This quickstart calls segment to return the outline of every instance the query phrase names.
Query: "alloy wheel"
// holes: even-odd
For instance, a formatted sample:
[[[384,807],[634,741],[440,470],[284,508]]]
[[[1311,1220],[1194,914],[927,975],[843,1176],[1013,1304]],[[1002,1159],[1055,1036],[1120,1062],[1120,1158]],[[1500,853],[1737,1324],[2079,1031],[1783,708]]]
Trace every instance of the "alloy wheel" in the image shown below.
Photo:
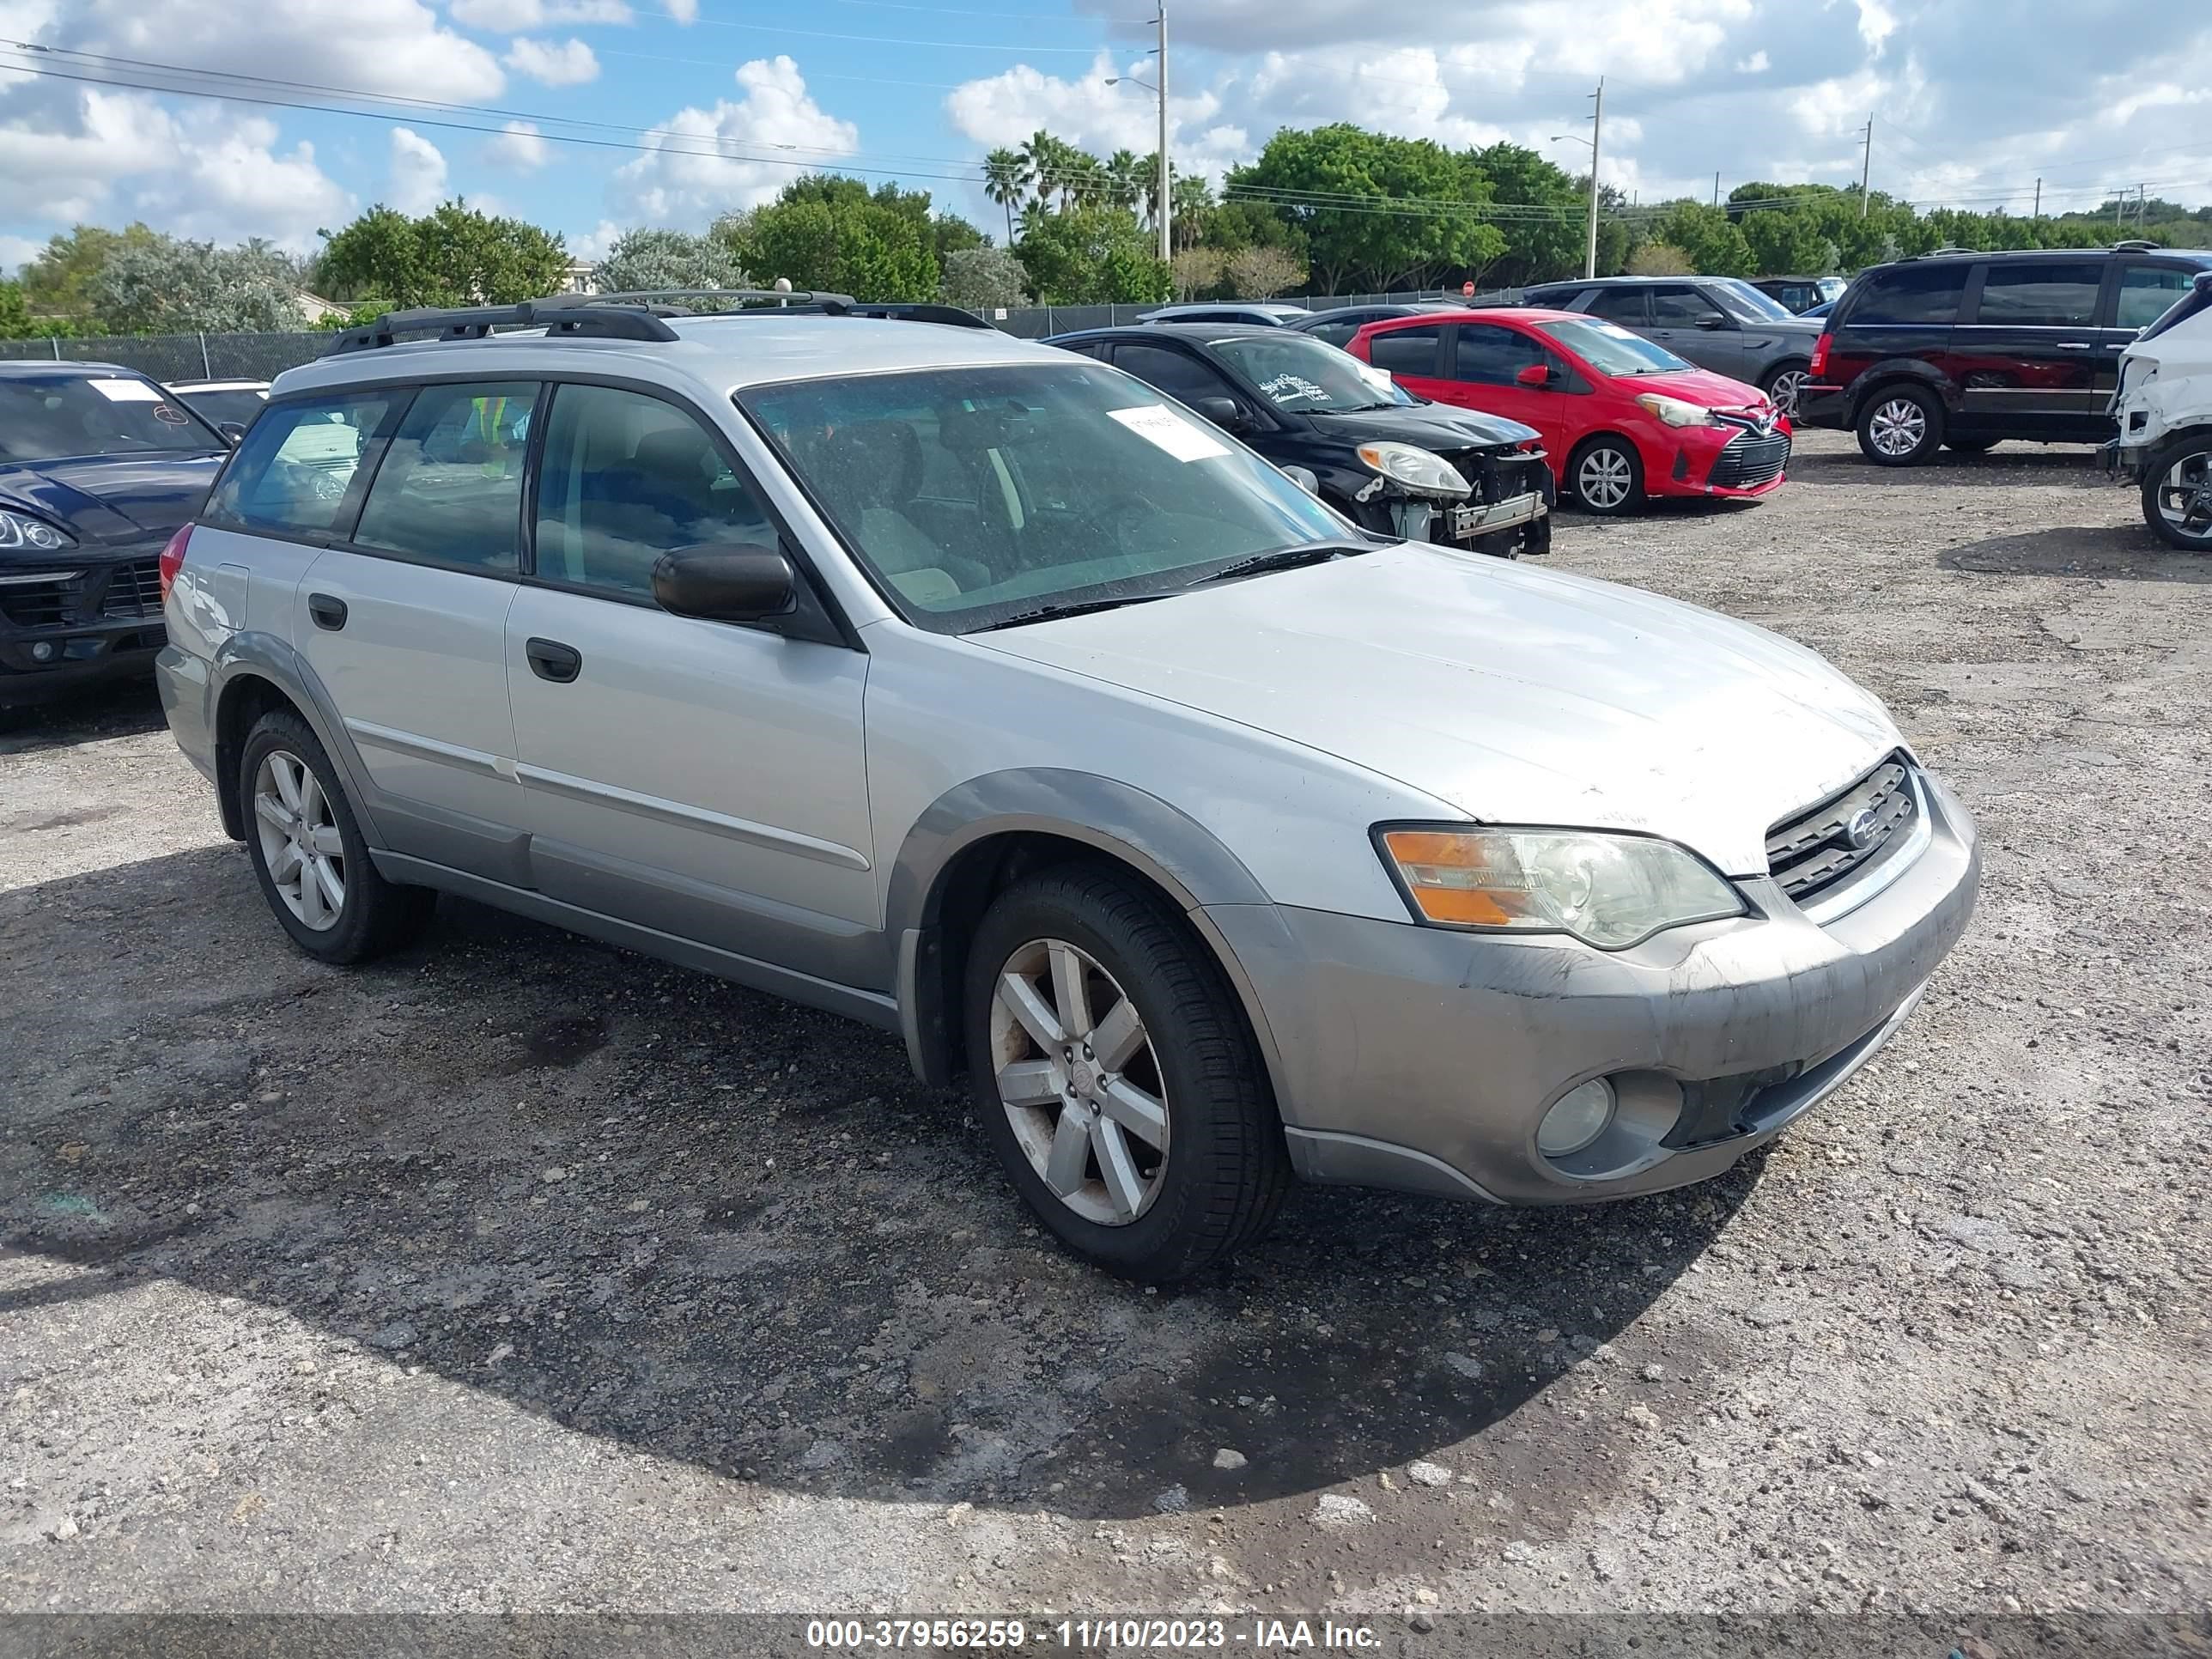
[[[2200,451],[2180,457],[2165,471],[2156,491],[2157,507],[2162,519],[2180,536],[2193,542],[2212,543],[2212,452]]]
[[[1588,505],[1597,510],[1611,510],[1622,505],[1629,496],[1632,482],[1629,459],[1617,449],[1600,448],[1585,456],[1577,468],[1577,491]]]
[[[261,760],[254,781],[253,805],[258,843],[270,878],[280,898],[295,918],[309,928],[325,932],[338,924],[346,901],[345,854],[329,799],[310,769],[297,757],[283,750],[272,750]]]
[[[1926,410],[1915,400],[1901,398],[1887,400],[1875,408],[1869,423],[1869,435],[1874,447],[1883,455],[1893,458],[1907,456],[1916,452],[1926,440],[1928,426]]]
[[[1085,951],[1063,940],[1042,938],[1021,945],[1004,963],[995,981],[989,1018],[992,1065],[1000,1100],[1024,1154],[1048,1188],[1073,1212],[1100,1225],[1126,1225],[1144,1213],[1159,1193],[1170,1152],[1168,1103],[1158,1062],[1141,1016],[1120,983]]]
[[[1801,391],[1810,377],[1805,370],[1790,369],[1777,374],[1770,385],[1769,392],[1771,401],[1781,414],[1795,419]]]

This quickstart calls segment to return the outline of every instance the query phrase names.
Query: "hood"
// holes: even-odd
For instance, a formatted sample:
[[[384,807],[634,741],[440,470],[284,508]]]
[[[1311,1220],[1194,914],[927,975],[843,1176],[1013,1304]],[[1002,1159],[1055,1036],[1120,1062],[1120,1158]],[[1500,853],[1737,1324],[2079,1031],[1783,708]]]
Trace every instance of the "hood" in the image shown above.
[[[205,454],[120,455],[0,465],[0,505],[16,505],[66,529],[82,544],[109,545],[164,540],[198,511],[225,458],[225,452]]]
[[[1656,392],[1711,409],[1742,410],[1768,405],[1771,401],[1754,386],[1710,370],[1692,368],[1683,370],[1613,377],[1611,385],[1632,395],[1647,392]]]
[[[1636,589],[1408,543],[1361,556],[1256,577],[1144,605],[972,635],[973,643],[1121,686],[1280,736],[1399,781],[1476,821],[1639,830],[1681,842],[1732,876],[1765,873],[1767,828],[1845,787],[1902,741],[1881,704],[1814,653],[1762,629]]]
[[[1507,417],[1434,403],[1345,412],[1307,411],[1316,432],[1350,444],[1388,441],[1408,442],[1436,452],[1520,443],[1539,437],[1534,429]]]

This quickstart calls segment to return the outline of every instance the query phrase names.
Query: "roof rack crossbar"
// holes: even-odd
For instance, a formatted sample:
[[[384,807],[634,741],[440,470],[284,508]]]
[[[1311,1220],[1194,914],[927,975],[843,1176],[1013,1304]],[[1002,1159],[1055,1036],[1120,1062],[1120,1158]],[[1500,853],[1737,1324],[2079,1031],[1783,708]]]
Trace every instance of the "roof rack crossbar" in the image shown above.
[[[497,327],[544,327],[551,337],[610,337],[655,342],[672,341],[679,337],[665,322],[642,307],[624,306],[580,307],[567,295],[506,305],[452,308],[425,307],[387,313],[369,324],[342,331],[328,350],[331,356],[391,347],[403,336],[434,335],[441,341],[482,339]]]
[[[651,307],[691,300],[707,299],[768,303],[783,307],[817,305],[852,307],[856,303],[850,296],[830,291],[781,290],[769,289],[675,288],[647,290],[629,290],[562,297],[565,302],[576,305],[635,304]]]

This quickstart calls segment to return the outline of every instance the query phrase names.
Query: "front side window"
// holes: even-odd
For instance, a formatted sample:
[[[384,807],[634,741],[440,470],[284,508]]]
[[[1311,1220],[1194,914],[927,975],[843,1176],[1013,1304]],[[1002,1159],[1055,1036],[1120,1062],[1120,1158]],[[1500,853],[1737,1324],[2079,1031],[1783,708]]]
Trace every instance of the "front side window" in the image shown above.
[[[1902,264],[1879,271],[1863,280],[1863,291],[1844,320],[1850,323],[1899,325],[1951,325],[1958,321],[1970,265],[1960,262],[1940,264]]]
[[[1389,374],[1429,377],[1436,374],[1443,330],[1439,325],[1416,328],[1395,329],[1376,332],[1369,337],[1369,359],[1374,367]]]
[[[2102,269],[2097,261],[1992,262],[1984,276],[1977,321],[1983,325],[2088,328],[2094,321]]]
[[[1116,346],[1114,359],[1118,368],[1187,404],[1194,404],[1201,398],[1232,396],[1232,388],[1218,373],[1190,353],[1166,347],[1126,343]]]
[[[429,562],[512,575],[519,570],[520,512],[530,422],[539,392],[535,382],[440,384],[422,388],[395,432],[368,495],[353,541]]]
[[[340,527],[364,454],[405,392],[379,391],[271,404],[255,422],[216,485],[206,513],[210,520],[250,532],[276,535],[321,534]]]
[[[2124,269],[2121,277],[2115,326],[2128,329],[2146,329],[2191,290],[2196,273],[2183,268],[2136,265]]]
[[[1497,325],[1459,325],[1453,378],[1464,382],[1498,386],[1515,385],[1519,370],[1531,364],[1543,364],[1547,356],[1541,345],[1526,334]]]
[[[163,388],[137,375],[84,374],[80,372],[0,379],[0,463],[22,463],[87,457],[156,453],[207,454],[226,447],[222,437]]]
[[[1281,474],[1132,377],[1083,362],[891,373],[757,387],[739,393],[739,404],[769,436],[855,555],[898,599],[916,625],[954,634],[1006,622],[1050,606],[1164,594],[1253,555],[1346,538],[1344,524]]]
[[[1671,351],[1616,325],[1596,319],[1577,319],[1546,322],[1540,329],[1549,338],[1601,373],[1608,375],[1636,375],[1686,370],[1692,366]]]
[[[1291,331],[1280,331],[1277,335],[1239,337],[1212,342],[1213,349],[1278,408],[1303,412],[1340,412],[1412,404],[1416,401],[1395,385],[1386,372],[1354,358],[1334,346]]]
[[[1791,306],[1808,306],[1814,302],[1813,290],[1806,285],[1794,285],[1784,289],[1788,303],[1740,278],[1717,278],[1706,286],[1705,292],[1723,309],[1741,321],[1751,323],[1788,319],[1796,314]]]
[[[1688,328],[1722,319],[1723,314],[1719,306],[1704,293],[1691,286],[1677,284],[1654,288],[1650,293],[1651,326],[1667,328]]]
[[[540,578],[627,598],[650,599],[653,567],[664,553],[769,537],[769,521],[752,492],[730,466],[708,431],[687,410],[641,393],[611,387],[568,385],[556,392],[546,431],[538,494],[534,574]]]
[[[1372,319],[1356,317],[1349,319],[1338,319],[1316,324],[1302,331],[1328,344],[1340,348],[1346,346],[1364,321]]]

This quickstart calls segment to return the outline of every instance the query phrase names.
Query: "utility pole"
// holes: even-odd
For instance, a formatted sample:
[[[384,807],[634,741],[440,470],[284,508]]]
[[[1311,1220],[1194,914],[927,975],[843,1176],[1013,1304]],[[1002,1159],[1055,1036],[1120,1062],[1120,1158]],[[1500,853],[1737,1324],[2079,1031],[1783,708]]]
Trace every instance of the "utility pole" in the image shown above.
[[[1720,184],[1720,172],[1717,170],[1715,177],[1712,202],[1714,208],[1717,209],[1719,204]]]
[[[1863,155],[1861,218],[1866,219],[1869,210],[1869,191],[1870,175],[1871,137],[1873,126],[1873,117],[1870,112],[1864,131],[1864,145]]]
[[[2042,180],[2039,175],[2035,181],[2034,203],[2032,217],[2040,219],[2040,195]]]
[[[1157,45],[1158,63],[1158,208],[1157,217],[1158,234],[1158,258],[1164,263],[1172,258],[1171,228],[1171,171],[1169,155],[1169,71],[1165,0],[1156,0],[1158,6]]]
[[[1601,155],[1603,79],[1601,76],[1594,95],[1591,176],[1586,252],[1585,278],[1595,278],[1600,195],[1599,163]]]

